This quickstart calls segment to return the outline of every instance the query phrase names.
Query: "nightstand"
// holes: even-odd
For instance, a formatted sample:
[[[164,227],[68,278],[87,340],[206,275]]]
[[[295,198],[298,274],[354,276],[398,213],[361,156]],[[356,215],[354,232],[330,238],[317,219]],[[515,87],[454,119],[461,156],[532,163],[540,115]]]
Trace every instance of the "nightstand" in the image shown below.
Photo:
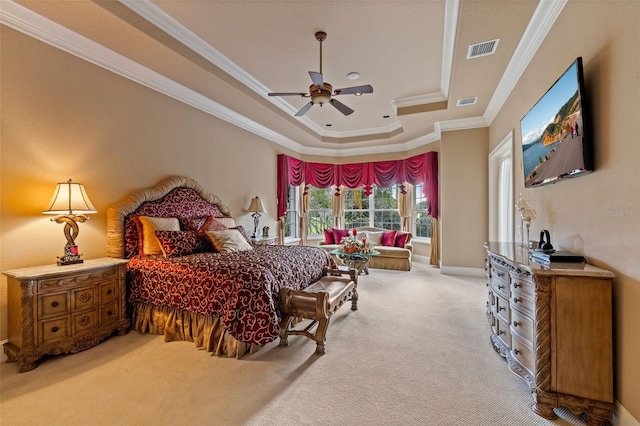
[[[37,368],[37,361],[45,354],[73,353],[93,347],[117,330],[119,336],[128,333],[130,323],[126,308],[126,290],[125,285],[126,259],[102,258],[89,260],[83,263],[64,266],[50,265],[3,271],[7,277],[8,297],[8,318],[9,338],[3,349],[9,362],[18,361],[20,373]]]
[[[254,245],[276,245],[277,241],[277,237],[275,236],[270,236],[266,237],[262,237],[255,239],[252,238],[251,241]]]

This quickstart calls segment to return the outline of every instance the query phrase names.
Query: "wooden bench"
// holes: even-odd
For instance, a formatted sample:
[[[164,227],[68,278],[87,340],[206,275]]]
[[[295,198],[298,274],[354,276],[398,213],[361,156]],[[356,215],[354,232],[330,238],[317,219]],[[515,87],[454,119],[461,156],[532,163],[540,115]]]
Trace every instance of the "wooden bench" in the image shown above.
[[[280,327],[280,341],[279,346],[288,346],[288,335],[303,335],[317,342],[316,354],[323,355],[325,351],[326,332],[331,316],[347,301],[351,300],[351,310],[357,310],[358,295],[357,290],[357,275],[354,269],[348,271],[325,268],[321,279],[302,290],[296,290],[284,287],[280,292],[280,305],[283,315]],[[291,329],[292,322],[296,317],[313,320],[304,330],[297,330]],[[315,333],[309,332],[316,323],[317,327]]]

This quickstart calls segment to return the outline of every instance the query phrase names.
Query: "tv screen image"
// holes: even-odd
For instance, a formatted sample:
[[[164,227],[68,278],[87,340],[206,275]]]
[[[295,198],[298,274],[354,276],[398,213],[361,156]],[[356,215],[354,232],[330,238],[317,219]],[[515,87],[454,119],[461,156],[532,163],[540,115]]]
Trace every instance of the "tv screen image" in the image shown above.
[[[589,125],[589,117],[585,113],[583,98],[584,94],[584,81],[581,58],[577,58],[545,94],[521,120],[521,130],[525,187],[531,187],[554,183],[563,178],[574,177],[592,172],[591,149],[584,124]]]

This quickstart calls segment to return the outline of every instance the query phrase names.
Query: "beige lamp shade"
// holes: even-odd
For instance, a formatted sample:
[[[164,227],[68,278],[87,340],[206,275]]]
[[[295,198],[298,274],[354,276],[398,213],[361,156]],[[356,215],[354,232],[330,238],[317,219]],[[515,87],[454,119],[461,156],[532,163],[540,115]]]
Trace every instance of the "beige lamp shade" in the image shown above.
[[[262,213],[266,211],[262,201],[257,195],[256,197],[252,198],[251,202],[247,210],[247,211],[257,213]]]
[[[66,182],[57,184],[53,195],[47,209],[42,212],[44,214],[69,215],[80,215],[97,213],[97,211],[89,199],[83,184],[74,182],[70,179]]]

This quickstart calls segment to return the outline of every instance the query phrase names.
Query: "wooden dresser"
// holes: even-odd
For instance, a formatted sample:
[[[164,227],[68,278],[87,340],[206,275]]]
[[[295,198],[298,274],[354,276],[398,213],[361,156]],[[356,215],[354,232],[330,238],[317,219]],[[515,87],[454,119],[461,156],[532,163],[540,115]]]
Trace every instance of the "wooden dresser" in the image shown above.
[[[130,324],[126,309],[125,268],[127,260],[110,258],[92,259],[79,264],[63,266],[51,265],[12,270],[3,272],[8,278],[8,313],[9,341],[3,347],[9,361],[18,361],[20,373],[37,368],[37,360],[46,354],[74,353],[94,346],[117,330],[119,335],[127,334]]]
[[[487,252],[486,267],[489,284],[487,310],[491,341],[496,351],[506,359],[510,370],[526,381],[534,397],[533,411],[546,419],[555,419],[554,407],[566,407],[592,425],[609,424],[614,409],[613,384],[612,307],[612,285],[613,273],[587,264],[579,263],[554,263],[549,267],[541,266],[528,258],[528,248],[512,243],[499,243],[490,242],[484,244]]]

